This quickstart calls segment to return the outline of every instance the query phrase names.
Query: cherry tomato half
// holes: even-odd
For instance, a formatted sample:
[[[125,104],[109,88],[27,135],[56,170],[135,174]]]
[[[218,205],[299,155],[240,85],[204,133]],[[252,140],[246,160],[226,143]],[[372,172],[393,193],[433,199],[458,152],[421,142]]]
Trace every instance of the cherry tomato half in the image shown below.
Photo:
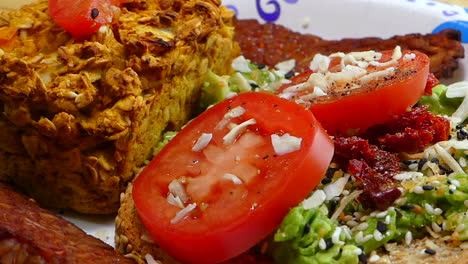
[[[110,24],[112,21],[115,14],[119,9],[118,6],[121,0],[49,0],[49,13],[53,20],[72,35],[76,39],[80,40],[85,38],[97,31],[102,25]]]
[[[233,257],[247,250],[269,234],[278,226],[289,209],[300,203],[313,189],[324,175],[333,153],[333,143],[311,112],[301,106],[270,94],[247,92],[226,100],[209,109],[192,121],[151,161],[134,182],[133,197],[140,217],[155,241],[167,252],[175,258],[185,263],[217,263]]]
[[[352,135],[361,133],[371,126],[387,121],[393,116],[404,112],[416,103],[424,93],[426,82],[429,72],[429,59],[425,54],[414,51],[404,51],[402,58],[395,63],[385,66],[373,66],[369,65],[366,69],[368,74],[374,73],[393,66],[396,70],[394,74],[377,78],[357,88],[352,88],[352,83],[342,85],[338,87],[331,87],[327,95],[317,97],[307,100],[306,104],[330,135]],[[287,88],[303,82],[314,72],[308,71],[293,78],[291,84],[284,85],[277,93],[282,94]],[[292,99],[297,102],[298,97],[313,93],[314,86],[303,90]],[[391,60],[393,51],[384,51],[379,62],[386,62]],[[336,71],[337,63],[332,60],[330,71]],[[415,54],[407,56],[412,59],[404,59],[406,54]]]

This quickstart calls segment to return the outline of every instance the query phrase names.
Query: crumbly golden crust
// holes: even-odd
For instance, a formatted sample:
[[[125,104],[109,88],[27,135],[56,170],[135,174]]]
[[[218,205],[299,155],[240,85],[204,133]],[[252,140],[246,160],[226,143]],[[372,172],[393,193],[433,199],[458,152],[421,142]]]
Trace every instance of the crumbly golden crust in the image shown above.
[[[380,254],[380,259],[372,263],[383,264],[419,264],[434,263],[455,264],[468,263],[468,250],[454,244],[447,240],[431,238],[416,239],[409,245],[397,244],[393,243],[385,245],[386,252]],[[433,250],[432,254],[428,254],[423,251],[429,249]]]
[[[232,42],[233,30],[231,24],[232,14],[216,0],[134,0],[123,7],[115,23],[101,29],[86,41],[77,42],[52,21],[47,12],[47,0],[42,0],[18,10],[0,14],[0,30],[8,29],[17,32],[11,44],[0,49],[0,104],[2,113],[0,120],[0,180],[11,182],[19,186],[44,205],[62,208],[71,208],[80,212],[101,214],[115,212],[119,205],[119,195],[145,161],[151,157],[153,148],[160,139],[163,131],[167,129],[179,129],[191,116],[199,95],[205,74],[210,70],[219,74],[226,74],[230,69],[230,60],[239,54],[238,47]]]
[[[146,264],[145,257],[148,253],[156,260],[160,261],[165,264],[181,264],[170,256],[155,243],[154,243],[139,217],[132,197],[132,184],[129,184],[127,188],[126,192],[122,193],[121,202],[121,207],[120,207],[115,221],[116,227],[115,243],[116,249],[127,257],[132,259],[140,264]]]
[[[87,234],[71,223],[38,206],[33,200],[16,192],[7,185],[0,182],[0,263],[6,264],[11,263],[87,263],[130,264],[134,262],[122,256],[111,247],[100,240]]]
[[[132,185],[130,184],[125,193],[122,194],[122,204],[119,210],[116,219],[116,233],[115,237],[116,249],[127,257],[132,259],[139,264],[146,264],[145,257],[148,254],[163,264],[180,264],[160,248],[157,244],[152,241],[151,237],[146,230],[137,213],[135,205],[132,196]],[[402,244],[390,243],[385,245],[385,249],[377,253],[378,257],[374,257],[372,263],[381,264],[419,264],[434,263],[455,264],[468,263],[468,249],[450,242],[450,240],[437,239],[430,237],[426,238],[413,240],[409,246]],[[264,256],[259,255],[254,252],[247,252],[247,253],[224,263],[241,264],[255,263],[260,264],[273,264],[272,260]],[[435,251],[434,256],[423,252],[427,249],[431,249]],[[368,257],[373,257],[374,253]]]

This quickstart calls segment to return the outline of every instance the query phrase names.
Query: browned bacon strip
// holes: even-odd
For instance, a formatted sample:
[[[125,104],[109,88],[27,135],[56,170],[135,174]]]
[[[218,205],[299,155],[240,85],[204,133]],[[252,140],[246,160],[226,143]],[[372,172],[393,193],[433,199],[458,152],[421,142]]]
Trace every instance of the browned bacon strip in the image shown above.
[[[460,42],[461,36],[460,31],[449,29],[436,34],[429,34],[425,35],[417,34],[410,34],[402,36],[396,36],[389,39],[370,38],[334,40],[329,41],[313,35],[306,35],[293,32],[282,26],[273,24],[261,24],[255,20],[238,20],[236,23],[236,39],[240,45],[244,56],[249,59],[258,64],[264,64],[271,67],[279,62],[291,59],[296,59],[297,65],[295,70],[301,72],[308,68],[310,62],[316,53],[321,53],[327,55],[336,52],[341,52],[360,51],[372,49],[377,50],[382,50],[393,49],[396,45],[400,45],[404,49],[418,50],[428,55],[431,61],[431,72],[435,74],[437,78],[447,78],[452,76],[454,70],[458,69],[458,64],[457,60],[464,57],[464,49]]]
[[[0,182],[0,263],[4,264],[39,263],[77,263],[130,264],[134,262],[117,253],[113,248],[100,240],[87,234],[71,223],[41,208],[33,201],[24,196],[17,193],[13,190]]]

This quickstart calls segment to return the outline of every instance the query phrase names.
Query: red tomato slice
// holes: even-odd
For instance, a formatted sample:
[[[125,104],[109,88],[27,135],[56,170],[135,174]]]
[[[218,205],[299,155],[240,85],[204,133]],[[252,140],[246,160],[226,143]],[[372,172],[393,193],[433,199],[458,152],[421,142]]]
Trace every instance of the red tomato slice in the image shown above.
[[[248,92],[224,101],[209,109],[192,121],[155,157],[134,182],[133,197],[140,217],[154,239],[164,250],[177,259],[185,263],[217,263],[233,257],[247,250],[269,234],[278,226],[289,209],[303,200],[313,189],[325,173],[333,153],[333,143],[311,112],[296,104],[269,94]],[[186,209],[195,204],[195,209],[180,219],[176,216],[183,208],[168,203],[169,197],[174,191],[168,186],[176,181],[182,193],[176,191],[177,197],[188,199],[182,204]],[[288,151],[279,153],[273,149],[272,135],[287,139],[286,133],[291,136],[292,141],[302,140],[299,149],[297,144],[286,144]],[[196,151],[191,150],[204,133],[213,135],[209,144]],[[244,129],[233,137],[228,135],[235,124],[245,124]],[[224,117],[242,109],[246,112],[237,117]]]
[[[407,54],[415,54],[415,58],[410,60],[400,59],[396,63],[383,67],[370,66],[366,68],[368,73],[378,72],[390,67],[397,68],[397,73],[374,80],[358,88],[351,89],[344,83],[338,86],[332,86],[326,95],[314,98],[301,103],[306,104],[330,135],[352,135],[361,133],[371,126],[387,121],[394,115],[401,114],[416,103],[424,93],[426,82],[429,72],[429,59],[425,54],[414,51],[404,51],[402,58]],[[305,82],[313,71],[308,71],[293,78],[291,83],[280,88],[278,92],[280,94],[293,85]],[[292,100],[297,101],[301,96],[313,93],[314,87],[309,87],[296,94]],[[394,51],[383,51],[381,62],[389,62]],[[336,72],[338,67],[336,61],[331,62],[332,67],[331,72]]]
[[[118,10],[119,0],[49,0],[49,13],[56,23],[71,34],[76,39],[80,40],[85,38],[97,31],[102,25],[110,24],[112,22],[114,15]]]

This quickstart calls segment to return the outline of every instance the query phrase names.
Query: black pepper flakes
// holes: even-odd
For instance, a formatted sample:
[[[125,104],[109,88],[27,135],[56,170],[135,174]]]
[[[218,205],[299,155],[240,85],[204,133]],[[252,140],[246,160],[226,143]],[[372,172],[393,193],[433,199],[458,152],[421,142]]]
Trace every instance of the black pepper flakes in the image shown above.
[[[99,16],[99,9],[95,8],[94,7],[91,11],[91,18],[94,19]]]
[[[424,250],[424,253],[431,255],[435,255],[436,253],[436,251],[432,249],[427,248],[427,249]]]

